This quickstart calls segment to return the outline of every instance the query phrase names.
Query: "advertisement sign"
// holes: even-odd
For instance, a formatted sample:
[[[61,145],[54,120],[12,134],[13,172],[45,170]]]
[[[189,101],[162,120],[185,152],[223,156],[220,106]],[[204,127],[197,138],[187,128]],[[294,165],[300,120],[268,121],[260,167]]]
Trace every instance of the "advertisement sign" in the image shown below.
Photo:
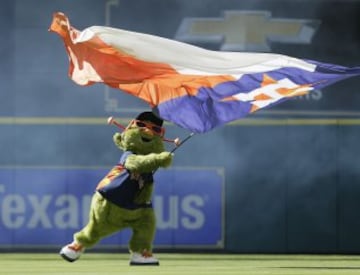
[[[107,173],[108,169],[67,169],[45,168],[25,168],[23,169],[0,169],[0,247],[53,246],[62,245],[72,241],[72,235],[83,227],[87,222],[91,198],[98,181]],[[189,247],[214,248],[223,246],[223,195],[224,181],[222,169],[203,169],[177,168],[179,169],[160,170],[155,175],[155,188],[153,203],[157,219],[157,230],[155,242],[155,246],[162,247]],[[126,247],[131,234],[130,229],[104,239],[97,245],[101,247]]]

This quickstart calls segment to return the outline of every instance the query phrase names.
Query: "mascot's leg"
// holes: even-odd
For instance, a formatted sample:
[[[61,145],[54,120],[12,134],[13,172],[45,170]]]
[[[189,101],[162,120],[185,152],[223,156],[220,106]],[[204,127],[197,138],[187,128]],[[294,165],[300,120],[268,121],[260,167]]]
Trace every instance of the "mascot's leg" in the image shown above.
[[[116,207],[103,198],[97,191],[92,198],[90,211],[89,216],[89,221],[87,225],[80,231],[74,234],[74,240],[72,243],[65,246],[61,249],[60,254],[64,259],[70,262],[76,261],[81,255],[85,249],[93,246],[103,238],[109,235],[122,229],[121,225],[115,225],[108,222],[112,220],[109,217],[112,208]]]
[[[145,208],[139,209],[134,211],[139,212],[140,216],[130,224],[133,232],[129,245],[130,250],[132,254],[131,256],[130,265],[159,265],[159,261],[152,255],[152,246],[155,235],[156,225],[156,220],[154,210],[151,208]]]

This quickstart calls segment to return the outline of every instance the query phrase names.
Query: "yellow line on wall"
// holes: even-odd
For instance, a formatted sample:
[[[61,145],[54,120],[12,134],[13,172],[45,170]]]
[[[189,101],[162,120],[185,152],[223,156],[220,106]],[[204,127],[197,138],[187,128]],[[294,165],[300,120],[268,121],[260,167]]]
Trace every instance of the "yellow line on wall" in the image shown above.
[[[324,118],[320,119],[316,118],[268,118],[270,119],[262,118],[245,118],[228,123],[227,125],[234,126],[287,126],[285,125],[293,126],[330,125],[360,125],[360,118]],[[107,117],[0,117],[0,125],[107,125]],[[126,125],[133,118],[116,118],[116,120],[122,124]],[[165,124],[172,125],[170,122]]]
[[[0,117],[0,124],[5,124],[26,125],[107,125],[107,117]],[[126,120],[124,119],[116,119],[120,122],[126,121],[127,124],[131,119]]]
[[[283,126],[287,125],[291,126],[295,126],[330,125],[360,125],[360,119],[319,119],[315,118],[303,119],[286,119],[281,118],[277,119],[248,119],[238,120],[230,123],[227,125],[236,126],[278,126],[276,125]]]

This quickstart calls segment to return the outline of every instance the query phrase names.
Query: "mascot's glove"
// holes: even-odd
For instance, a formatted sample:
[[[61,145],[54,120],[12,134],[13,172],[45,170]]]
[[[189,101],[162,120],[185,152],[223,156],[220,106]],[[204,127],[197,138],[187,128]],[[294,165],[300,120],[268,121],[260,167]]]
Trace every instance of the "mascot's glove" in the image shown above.
[[[169,152],[164,152],[157,154],[158,155],[158,159],[159,165],[160,166],[165,168],[170,166],[172,163],[173,158],[173,154]]]
[[[129,155],[127,159],[126,158],[125,166],[129,171],[139,173],[144,173],[151,172],[159,168],[159,167],[163,167],[165,168],[170,166],[172,162],[173,156],[173,154],[169,152],[164,152],[160,153],[152,153],[145,155],[137,155],[135,154]]]

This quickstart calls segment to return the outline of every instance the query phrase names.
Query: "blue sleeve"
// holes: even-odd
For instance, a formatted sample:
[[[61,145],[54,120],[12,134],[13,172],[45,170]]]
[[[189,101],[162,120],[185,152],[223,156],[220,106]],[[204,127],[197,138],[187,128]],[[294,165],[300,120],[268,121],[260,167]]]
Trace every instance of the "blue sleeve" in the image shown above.
[[[120,158],[119,163],[120,164],[124,166],[125,164],[125,162],[126,160],[129,155],[134,154],[130,151],[125,151]]]

